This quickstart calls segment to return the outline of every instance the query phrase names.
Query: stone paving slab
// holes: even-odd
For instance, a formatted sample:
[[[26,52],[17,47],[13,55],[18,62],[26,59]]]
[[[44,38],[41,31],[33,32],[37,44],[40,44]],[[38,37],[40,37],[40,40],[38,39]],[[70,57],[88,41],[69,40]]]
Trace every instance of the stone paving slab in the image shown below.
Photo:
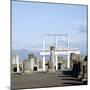
[[[52,87],[68,86],[77,85],[82,85],[84,84],[77,79],[77,78],[66,75],[63,74],[62,71],[58,71],[60,72],[49,73],[41,72],[41,73],[39,72],[35,72],[31,74],[24,74],[20,75],[12,74],[11,77],[11,89],[13,90],[22,89],[37,88]]]

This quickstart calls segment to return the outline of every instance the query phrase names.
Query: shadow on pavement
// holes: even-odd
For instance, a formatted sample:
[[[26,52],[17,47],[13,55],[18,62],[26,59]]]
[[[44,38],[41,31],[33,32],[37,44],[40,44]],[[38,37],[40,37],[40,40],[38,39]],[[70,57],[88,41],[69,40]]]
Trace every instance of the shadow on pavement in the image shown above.
[[[79,79],[73,78],[68,78],[66,79],[61,79],[64,80],[75,81],[81,81]]]
[[[72,82],[66,82],[68,83],[63,83],[61,84],[69,86],[76,85],[85,85],[82,83]]]
[[[57,77],[61,77],[61,80],[64,80],[65,83],[61,83],[66,86],[79,85],[87,85],[87,82],[83,83],[83,81],[82,83],[78,77],[77,79],[78,73],[72,72],[74,71],[68,70],[70,71],[62,71],[62,75]],[[63,77],[63,78],[62,79],[62,77]]]
[[[74,72],[71,70],[67,71],[62,71],[63,75],[69,76],[72,77],[77,77],[79,73],[75,72]]]

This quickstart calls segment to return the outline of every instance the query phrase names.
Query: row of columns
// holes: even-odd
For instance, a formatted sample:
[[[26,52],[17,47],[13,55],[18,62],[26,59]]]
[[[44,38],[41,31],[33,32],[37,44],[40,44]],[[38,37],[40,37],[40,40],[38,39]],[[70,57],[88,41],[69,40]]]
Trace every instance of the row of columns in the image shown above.
[[[55,69],[58,70],[58,55],[54,55],[54,52],[51,52],[51,58],[49,59],[51,59],[50,63],[51,61],[53,65],[52,68],[53,68],[53,70],[55,65]],[[16,56],[16,61],[17,69],[17,73],[21,72],[20,71],[19,64],[19,56]],[[70,68],[70,55],[68,55],[67,58],[67,68]],[[43,71],[45,71],[45,56],[43,56]],[[30,60],[30,69],[33,70],[33,60]],[[31,57],[30,56],[30,58],[31,58]],[[33,58],[32,57],[32,59],[33,59]]]
[[[56,68],[54,69],[58,70],[58,57],[59,56],[55,55],[55,64]],[[43,57],[43,67],[42,68],[44,72],[45,70],[45,55],[41,57]]]
[[[53,65],[52,67],[54,68],[55,65],[55,69],[58,70],[58,55],[55,55],[54,57],[54,52],[51,52],[51,61]],[[18,74],[20,72],[19,63],[19,56],[16,56],[16,60],[17,70]],[[70,68],[70,55],[68,55],[67,62],[67,68]],[[45,56],[43,56],[43,71],[45,71]],[[30,69],[33,70],[33,60],[30,60]],[[30,58],[31,58],[31,57],[30,56]],[[32,57],[32,59],[33,59],[33,58]]]
[[[56,55],[53,56],[51,53],[52,52],[52,50],[50,50],[50,57],[52,55],[51,59],[52,58],[52,61],[53,61],[53,57],[55,61],[56,70],[58,70],[58,56]],[[67,55],[67,68],[70,68],[70,53],[68,53],[68,55]],[[43,36],[43,50],[45,49],[45,41],[46,41],[46,36]],[[45,71],[45,55],[43,55],[43,71]],[[65,35],[67,37],[67,47],[69,49],[69,36],[68,35]],[[57,49],[57,35],[55,35],[55,47]],[[56,56],[54,57],[54,56]]]
[[[55,69],[58,70],[58,55],[55,55],[55,62],[54,60],[55,65]],[[70,54],[68,54],[67,57],[67,69],[71,68],[70,67]],[[44,72],[45,70],[45,55],[41,57],[43,57],[43,68],[42,66]]]
[[[29,62],[30,63],[30,70],[33,71],[33,67],[34,67],[34,58],[33,55],[30,55],[28,56]],[[17,73],[19,73],[20,72],[20,63],[19,63],[19,56],[17,54],[15,59],[16,59],[16,67],[17,67]],[[23,67],[23,66],[22,67]],[[23,69],[23,68],[22,68]]]

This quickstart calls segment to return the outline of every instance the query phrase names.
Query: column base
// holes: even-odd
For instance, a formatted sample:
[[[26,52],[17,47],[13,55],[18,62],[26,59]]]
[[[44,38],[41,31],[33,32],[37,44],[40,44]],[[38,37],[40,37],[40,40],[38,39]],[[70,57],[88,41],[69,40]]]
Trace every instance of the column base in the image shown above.
[[[48,69],[48,72],[55,72],[57,70],[53,69]]]

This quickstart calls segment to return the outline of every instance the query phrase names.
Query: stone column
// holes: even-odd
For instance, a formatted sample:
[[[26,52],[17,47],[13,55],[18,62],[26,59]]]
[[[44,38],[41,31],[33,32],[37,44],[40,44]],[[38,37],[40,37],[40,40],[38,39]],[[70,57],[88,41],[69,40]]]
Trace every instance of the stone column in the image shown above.
[[[19,58],[17,54],[16,58],[17,70],[18,74],[20,72],[19,65]]]
[[[55,72],[55,64],[54,66],[55,57],[54,53],[55,47],[51,46],[50,49],[50,58],[49,67],[49,71],[53,72],[54,70]]]
[[[33,54],[29,54],[28,56],[30,64],[30,70],[33,71],[34,65],[34,58]]]
[[[42,67],[44,72],[45,70],[45,56],[43,56],[43,66]]]
[[[55,69],[58,70],[58,57],[59,56],[55,55]],[[57,50],[57,36],[55,36],[55,47]]]
[[[55,67],[56,65],[56,70],[58,70],[58,56],[56,54],[55,59],[56,60],[55,63],[56,64]]]
[[[70,67],[70,54],[68,54],[67,57],[67,69],[71,68]]]

